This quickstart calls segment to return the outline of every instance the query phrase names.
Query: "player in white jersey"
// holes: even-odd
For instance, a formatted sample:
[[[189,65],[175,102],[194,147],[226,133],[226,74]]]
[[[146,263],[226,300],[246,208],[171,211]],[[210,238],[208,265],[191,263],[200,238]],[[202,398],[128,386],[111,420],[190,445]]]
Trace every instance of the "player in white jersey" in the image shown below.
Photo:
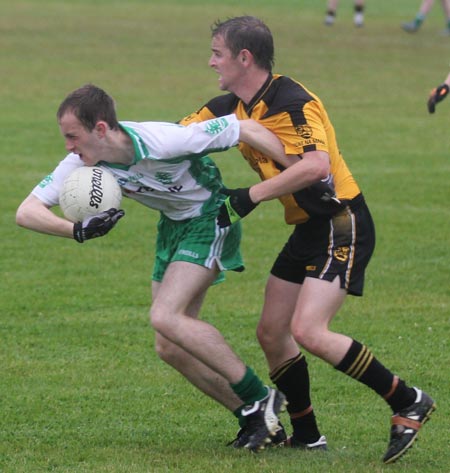
[[[86,85],[69,94],[59,107],[57,115],[59,126],[69,153],[50,175],[43,180],[19,206],[16,216],[17,224],[34,231],[74,239],[81,243],[89,239],[105,235],[125,213],[121,210],[112,209],[74,224],[52,212],[51,207],[58,205],[59,191],[66,176],[75,168],[84,165],[98,165],[108,168],[115,176],[124,194],[149,207],[160,211],[161,217],[158,227],[157,250],[152,285],[153,302],[150,311],[151,323],[156,332],[156,349],[161,358],[170,364],[202,391],[238,415],[250,430],[247,448],[254,451],[261,450],[278,428],[278,415],[285,402],[283,394],[263,384],[260,378],[234,353],[218,330],[211,325],[197,319],[207,288],[220,277],[223,270],[244,270],[239,250],[240,226],[221,229],[216,222],[218,210],[225,197],[220,192],[222,183],[218,169],[206,154],[213,151],[223,151],[243,141],[267,155],[282,159],[284,152],[281,144],[273,134],[252,120],[239,121],[232,115],[185,127],[174,124],[154,122],[118,122],[113,99],[103,90],[93,85]],[[182,358],[182,364],[171,361]]]

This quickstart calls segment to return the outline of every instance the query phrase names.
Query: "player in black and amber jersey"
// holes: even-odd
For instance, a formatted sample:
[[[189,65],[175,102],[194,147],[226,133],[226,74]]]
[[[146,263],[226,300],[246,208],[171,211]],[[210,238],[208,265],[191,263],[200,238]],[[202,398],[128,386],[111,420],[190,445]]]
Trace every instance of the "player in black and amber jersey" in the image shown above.
[[[183,125],[225,115],[227,110],[232,110],[241,119],[251,117],[276,133],[285,146],[285,152],[289,157],[289,161],[274,162],[244,143],[240,144],[239,149],[252,168],[259,174],[262,180],[267,180],[277,175],[304,156],[309,159],[308,152],[320,152],[321,158],[329,167],[329,171],[320,182],[279,197],[285,208],[285,219],[287,224],[301,224],[306,222],[310,216],[332,215],[339,209],[343,208],[343,203],[351,200],[360,194],[360,190],[341,155],[338,148],[333,127],[321,101],[301,84],[288,77],[274,74],[269,74],[256,96],[248,106],[233,94],[220,96],[212,100],[200,110],[182,120]],[[328,190],[330,198],[324,198],[324,192]],[[309,184],[313,184],[318,180],[314,178]]]
[[[268,362],[271,380],[286,394],[293,433],[286,441],[286,445],[307,449],[326,449],[326,438],[319,432],[310,398],[308,366],[299,346],[330,364],[335,368],[371,388],[388,402],[393,411],[390,443],[382,461],[391,463],[404,454],[416,438],[419,429],[435,408],[433,400],[421,390],[409,386],[380,363],[366,346],[347,336],[330,330],[329,325],[343,303],[347,294],[362,296],[365,270],[373,251],[375,235],[372,218],[359,187],[339,152],[334,129],[320,99],[300,83],[288,77],[272,73],[274,50],[272,34],[263,22],[254,17],[243,16],[216,23],[212,29],[212,54],[208,64],[219,74],[219,89],[230,92],[211,100],[196,112],[180,121],[184,125],[232,113],[241,118],[253,118],[274,132],[284,144],[286,156],[272,160],[244,144],[239,145],[242,154],[263,181],[245,189],[225,190],[228,195],[218,219],[219,226],[231,225],[254,209],[260,202],[278,198],[284,208],[286,223],[293,225],[293,231],[273,265],[266,285],[264,305],[257,331],[258,338]],[[238,448],[245,440],[245,425],[234,444]],[[211,386],[208,394],[216,396]]]

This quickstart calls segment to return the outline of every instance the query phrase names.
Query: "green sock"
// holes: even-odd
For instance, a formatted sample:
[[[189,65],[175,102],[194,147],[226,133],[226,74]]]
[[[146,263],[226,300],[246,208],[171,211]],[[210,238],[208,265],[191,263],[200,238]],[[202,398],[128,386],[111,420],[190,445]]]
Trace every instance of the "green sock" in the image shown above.
[[[267,388],[257,376],[251,368],[247,366],[246,372],[242,380],[235,384],[229,384],[237,396],[242,399],[245,404],[252,404],[259,400],[260,400],[267,396],[268,392]]]
[[[418,14],[414,20],[414,22],[417,27],[421,26],[421,25],[425,19],[425,16]]]

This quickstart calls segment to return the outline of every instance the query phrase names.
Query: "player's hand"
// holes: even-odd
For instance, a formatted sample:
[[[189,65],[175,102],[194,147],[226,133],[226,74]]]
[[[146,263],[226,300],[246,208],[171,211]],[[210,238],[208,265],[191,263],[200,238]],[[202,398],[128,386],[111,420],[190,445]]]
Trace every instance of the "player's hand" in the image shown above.
[[[221,189],[221,193],[228,196],[220,208],[217,222],[220,228],[227,227],[237,222],[242,218],[249,214],[258,204],[255,204],[251,199],[249,193],[250,188],[228,189],[225,188]]]
[[[448,95],[449,91],[449,86],[445,83],[431,90],[427,104],[429,113],[434,113],[436,104],[441,101]]]
[[[74,239],[80,243],[82,243],[86,240],[103,236],[109,232],[114,227],[118,220],[124,216],[125,212],[123,210],[119,210],[112,208],[96,215],[85,218],[82,222],[74,223],[73,232]]]
[[[333,201],[338,204],[341,204],[340,200],[336,196],[334,182],[331,172],[326,178],[315,183],[309,187],[310,191],[319,198],[322,202],[328,202]]]
[[[336,193],[334,190],[334,186],[330,186],[327,182],[323,181],[319,181],[309,187],[309,191],[323,202],[329,202],[333,201],[340,205],[341,201],[336,197]]]

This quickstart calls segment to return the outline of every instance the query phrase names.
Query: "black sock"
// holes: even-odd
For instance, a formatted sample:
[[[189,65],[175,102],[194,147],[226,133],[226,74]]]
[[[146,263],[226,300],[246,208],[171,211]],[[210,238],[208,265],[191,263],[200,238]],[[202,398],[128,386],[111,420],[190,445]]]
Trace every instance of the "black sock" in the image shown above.
[[[404,382],[395,376],[376,359],[367,347],[354,340],[353,343],[341,362],[335,368],[371,388],[386,400],[395,413],[411,404],[415,401],[416,393],[414,389],[407,387]]]
[[[320,436],[313,409],[311,404],[309,375],[306,360],[301,352],[297,356],[285,362],[270,374],[270,378],[285,395],[288,402],[287,408],[293,429],[293,434],[296,439],[303,443],[312,443],[318,440]]]

